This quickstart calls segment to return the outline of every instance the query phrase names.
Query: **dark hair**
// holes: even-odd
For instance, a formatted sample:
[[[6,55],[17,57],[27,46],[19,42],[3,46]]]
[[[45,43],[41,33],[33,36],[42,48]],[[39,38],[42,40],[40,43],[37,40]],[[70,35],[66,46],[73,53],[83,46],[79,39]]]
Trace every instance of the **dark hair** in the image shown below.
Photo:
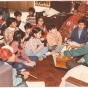
[[[35,37],[34,36],[34,33],[37,33],[43,30],[39,29],[41,28],[35,27],[32,31],[31,36]]]
[[[39,16],[37,20],[37,22],[38,24],[38,20],[41,18],[42,18],[44,22],[44,17],[43,16]],[[44,23],[43,24],[44,26]]]
[[[78,21],[78,25],[80,23],[84,23],[84,25],[86,25],[86,21],[82,19],[81,19]]]
[[[48,31],[54,29],[52,28],[57,28],[55,24],[50,24],[48,27]]]
[[[22,15],[23,14],[19,11],[15,11],[14,13],[14,17],[15,15],[16,17],[20,15],[21,17]]]
[[[17,22],[16,18],[12,17],[10,17],[6,19],[6,24],[8,28],[12,23],[13,22]]]
[[[0,10],[0,16],[3,15],[3,14]]]
[[[35,9],[32,7],[31,6],[28,10],[30,13],[30,11],[33,12],[33,16],[35,12]]]
[[[26,23],[24,26],[25,30],[29,28],[32,28],[32,25],[30,23]]]
[[[18,46],[19,49],[22,49],[21,45],[20,47],[21,39],[23,39],[25,35],[25,33],[23,31],[19,30],[15,32],[13,37],[13,41],[18,41],[19,45]]]

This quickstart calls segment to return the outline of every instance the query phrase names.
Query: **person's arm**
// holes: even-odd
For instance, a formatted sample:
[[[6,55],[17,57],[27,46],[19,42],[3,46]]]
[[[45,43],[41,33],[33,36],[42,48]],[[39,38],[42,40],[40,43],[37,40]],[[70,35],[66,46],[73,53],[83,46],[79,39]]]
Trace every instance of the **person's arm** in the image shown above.
[[[71,36],[70,37],[70,41],[74,41],[75,37],[76,37],[75,34],[77,32],[76,29],[77,31],[76,27],[72,32]]]
[[[69,51],[69,50],[62,52],[61,53],[62,56],[69,56],[73,57],[77,56],[84,55],[88,53],[88,44],[84,45],[84,46],[77,49],[74,49]]]
[[[39,39],[38,42],[38,46],[37,51],[41,51],[43,49],[44,45]]]
[[[58,31],[57,35],[58,33],[58,36],[57,43],[59,47],[62,43],[62,37],[60,33]]]

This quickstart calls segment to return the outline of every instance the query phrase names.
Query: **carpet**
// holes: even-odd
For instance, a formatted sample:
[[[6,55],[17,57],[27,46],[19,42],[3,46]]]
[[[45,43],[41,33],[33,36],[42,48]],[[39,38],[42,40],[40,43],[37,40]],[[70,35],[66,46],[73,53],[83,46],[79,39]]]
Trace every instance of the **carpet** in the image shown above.
[[[44,81],[45,83],[45,87],[58,87],[60,85],[61,79],[66,73],[68,71],[63,69],[57,68],[56,68],[54,64],[53,57],[51,56],[47,56],[47,58],[42,61],[39,61],[35,67],[33,68],[28,68],[27,71],[28,71],[33,75],[39,78],[37,79],[35,79],[29,76],[30,77],[26,80],[28,81],[33,82],[37,81],[35,82],[40,81]]]

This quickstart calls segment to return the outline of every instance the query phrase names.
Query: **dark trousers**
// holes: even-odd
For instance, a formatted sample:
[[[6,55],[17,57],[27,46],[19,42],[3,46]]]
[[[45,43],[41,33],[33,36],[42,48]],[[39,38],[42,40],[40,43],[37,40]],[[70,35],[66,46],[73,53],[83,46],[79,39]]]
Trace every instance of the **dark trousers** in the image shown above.
[[[12,67],[17,69],[17,73],[19,76],[20,72],[21,69],[26,69],[32,66],[27,66],[22,63],[18,62],[12,63],[13,62],[8,62],[8,64],[12,65]],[[37,64],[38,60],[38,57],[36,56],[29,56],[29,57],[31,61],[35,61]],[[19,56],[21,57],[18,58],[25,61],[23,57]]]
[[[66,67],[69,69],[71,69],[81,64],[79,64],[79,63],[74,60],[70,60],[66,62]]]

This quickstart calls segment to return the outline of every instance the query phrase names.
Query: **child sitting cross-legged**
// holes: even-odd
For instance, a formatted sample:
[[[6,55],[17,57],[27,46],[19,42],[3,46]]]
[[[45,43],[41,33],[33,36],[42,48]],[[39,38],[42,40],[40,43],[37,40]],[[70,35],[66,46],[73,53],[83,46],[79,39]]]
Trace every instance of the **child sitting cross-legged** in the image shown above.
[[[36,56],[29,56],[28,54],[28,57],[25,53],[24,48],[24,43],[23,45],[24,41],[25,33],[23,31],[19,30],[14,33],[14,34],[12,43],[10,45],[13,49],[14,54],[16,54],[16,62],[19,62],[15,64],[14,63],[14,67],[19,69],[24,68],[25,69],[30,67],[34,67],[36,64],[38,60],[38,57]],[[19,68],[19,64],[20,62],[21,66]]]
[[[31,35],[29,39],[26,43],[25,48],[25,52],[27,56],[38,56],[39,57],[39,61],[44,60],[42,59],[47,57],[46,56],[45,54],[47,53],[48,49],[47,47],[44,47],[44,45],[41,41],[40,39],[42,35],[42,30],[40,28],[36,27],[32,30],[32,31]]]

